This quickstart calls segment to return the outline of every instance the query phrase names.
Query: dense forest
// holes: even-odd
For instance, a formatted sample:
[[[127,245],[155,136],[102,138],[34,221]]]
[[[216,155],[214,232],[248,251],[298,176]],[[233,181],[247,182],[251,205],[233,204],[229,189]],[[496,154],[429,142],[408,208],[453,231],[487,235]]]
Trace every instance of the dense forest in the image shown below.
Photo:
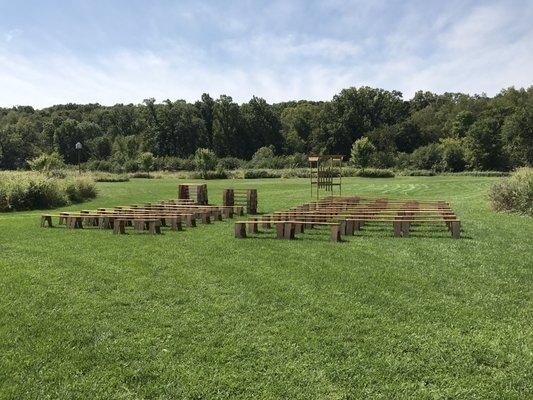
[[[80,141],[83,145],[81,157],[87,168],[114,171],[133,171],[147,164],[150,169],[186,169],[197,148],[211,149],[229,168],[243,160],[250,160],[258,150],[273,156],[275,168],[287,160],[295,165],[302,162],[305,153],[332,153],[345,155],[348,162],[351,154],[364,153],[365,165],[379,168],[418,169],[431,169],[439,171],[486,170],[508,170],[533,163],[533,86],[526,89],[505,89],[493,97],[455,93],[437,94],[419,91],[411,100],[404,100],[400,92],[365,87],[344,89],[330,101],[316,102],[306,100],[269,104],[262,98],[254,97],[248,102],[240,105],[224,94],[216,100],[204,93],[196,103],[166,100],[160,104],[150,98],[137,105],[65,104],[38,110],[28,106],[0,108],[0,169],[27,169],[29,160],[43,154],[58,153],[67,164],[77,164],[75,144]]]

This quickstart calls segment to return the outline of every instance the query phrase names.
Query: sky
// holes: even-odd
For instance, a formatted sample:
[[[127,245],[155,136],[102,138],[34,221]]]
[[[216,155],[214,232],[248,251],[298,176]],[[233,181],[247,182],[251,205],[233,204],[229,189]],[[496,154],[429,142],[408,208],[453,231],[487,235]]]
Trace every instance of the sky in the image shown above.
[[[254,95],[265,98],[270,103],[297,99],[329,100],[343,88],[368,86],[401,91],[407,100],[418,90],[494,95],[507,86],[526,87],[533,85],[533,0],[515,1],[383,1],[379,0],[263,1],[61,0],[0,0],[0,106],[29,105],[39,108],[72,102],[111,105],[117,103],[140,103],[147,98],[196,101],[205,91],[215,98],[225,93],[239,103],[246,102]]]

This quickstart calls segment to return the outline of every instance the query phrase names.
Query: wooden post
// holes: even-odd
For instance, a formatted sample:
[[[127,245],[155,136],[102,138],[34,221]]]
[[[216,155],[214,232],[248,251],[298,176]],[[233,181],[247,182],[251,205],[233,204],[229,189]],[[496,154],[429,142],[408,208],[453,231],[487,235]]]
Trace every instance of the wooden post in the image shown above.
[[[188,185],[180,184],[178,187],[178,199],[189,199],[189,189]]]
[[[250,214],[257,214],[257,189],[248,189],[247,192],[247,213]]]
[[[276,223],[276,228],[277,238],[279,239],[283,239],[284,237],[284,223]]]
[[[297,234],[303,233],[303,223],[295,223],[294,226],[294,233]]]
[[[346,220],[341,220],[340,223],[340,230],[342,235],[346,235],[347,233],[347,225]]]
[[[393,223],[393,228],[394,236],[396,237],[400,237],[402,233],[402,221],[400,220],[394,220]]]
[[[233,206],[234,204],[234,189],[224,189],[223,192],[223,205],[226,206]]]
[[[45,227],[46,224],[48,227],[52,227],[52,219],[51,215],[45,215],[41,216],[41,227]]]
[[[205,224],[210,224],[211,222],[209,214],[209,212],[205,212],[201,213],[202,222]]]
[[[335,224],[337,225],[331,225],[331,229],[330,227],[331,233],[330,238],[331,242],[337,242],[341,241],[341,228],[340,224]]]
[[[246,238],[246,228],[245,223],[241,221],[242,222],[235,222],[235,238]]]
[[[288,240],[292,240],[294,239],[295,231],[295,227],[293,223],[285,223],[284,226],[284,238]]]
[[[452,221],[450,222],[451,226],[452,237],[455,239],[459,239],[460,237],[460,221]]]
[[[191,227],[196,227],[196,219],[194,214],[188,214],[188,226]]]
[[[410,221],[402,221],[401,224],[402,236],[404,237],[408,237],[410,233]]]
[[[248,233],[252,234],[254,233],[258,233],[258,225],[256,219],[252,219],[251,221],[247,223],[248,227]]]
[[[113,230],[113,234],[125,234],[125,221],[121,219],[117,219],[115,222]]]
[[[159,220],[149,220],[148,223],[148,230],[150,234],[160,234],[161,232],[161,225]]]
[[[346,235],[354,235],[354,221],[352,220],[346,220]]]

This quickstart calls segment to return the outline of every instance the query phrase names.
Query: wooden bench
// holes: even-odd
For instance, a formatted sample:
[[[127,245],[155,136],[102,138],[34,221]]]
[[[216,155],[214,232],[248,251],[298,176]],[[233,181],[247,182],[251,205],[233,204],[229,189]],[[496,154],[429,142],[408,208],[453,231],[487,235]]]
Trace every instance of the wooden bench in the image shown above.
[[[271,220],[267,222],[276,226],[276,230],[277,238],[290,240],[294,239],[295,234],[304,233],[304,226],[307,222],[313,225],[321,225],[330,226],[330,240],[333,242],[339,242],[341,239],[341,223],[337,222],[312,221],[282,220]],[[235,238],[246,238],[246,227],[248,226],[249,233],[258,233],[258,224],[264,224],[265,221],[258,219],[251,219],[253,220],[235,222]]]
[[[141,218],[143,219],[133,218],[134,225],[134,229],[143,231],[146,230],[151,234],[161,234],[161,223],[160,219],[151,219]],[[130,218],[122,218],[120,217],[114,220],[113,234],[125,234],[125,227],[127,222],[133,220]]]
[[[361,229],[364,223],[372,222],[383,223],[393,223],[393,232],[394,236],[398,237],[402,236],[405,237],[409,236],[412,223],[439,224],[444,223],[450,231],[453,238],[457,239],[460,238],[460,233],[461,223],[457,218],[445,220],[446,219],[419,219],[399,218],[391,219],[375,218],[377,219],[359,218],[346,218],[345,233],[347,235],[354,234],[354,232]]]

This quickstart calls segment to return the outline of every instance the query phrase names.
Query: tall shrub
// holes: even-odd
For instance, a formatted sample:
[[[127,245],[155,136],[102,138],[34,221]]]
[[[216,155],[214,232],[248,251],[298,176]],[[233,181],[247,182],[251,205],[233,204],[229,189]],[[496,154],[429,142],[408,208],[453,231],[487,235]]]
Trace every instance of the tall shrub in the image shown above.
[[[506,211],[522,213],[533,217],[533,168],[525,167],[517,170],[508,177],[492,186],[489,192],[489,199],[494,210],[499,211]]]

